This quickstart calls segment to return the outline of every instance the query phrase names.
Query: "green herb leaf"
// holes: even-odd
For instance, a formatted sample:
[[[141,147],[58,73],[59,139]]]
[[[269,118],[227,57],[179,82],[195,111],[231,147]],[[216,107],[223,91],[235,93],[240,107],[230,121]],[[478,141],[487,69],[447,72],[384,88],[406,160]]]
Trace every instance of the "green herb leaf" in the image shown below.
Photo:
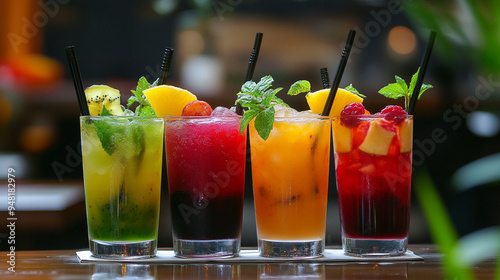
[[[99,120],[95,122],[95,127],[96,133],[101,143],[102,147],[108,155],[112,155],[114,151],[115,146],[113,134],[115,131],[112,125],[102,120]]]
[[[262,139],[267,140],[271,131],[273,127],[275,111],[274,107],[269,107],[258,114],[255,120],[255,127],[259,135]]]
[[[130,90],[133,94],[127,101],[127,109],[130,109],[131,106],[136,103],[140,103],[135,107],[135,115],[150,116],[156,116],[156,115],[150,104],[143,93],[144,90],[148,89],[153,86],[154,86],[158,83],[158,79],[152,84],[149,83],[145,77],[141,77],[138,82],[136,90]]]
[[[268,137],[273,127],[275,112],[274,106],[281,104],[287,107],[289,107],[284,101],[276,96],[283,88],[271,89],[271,87],[274,80],[270,75],[264,77],[257,83],[250,81],[247,82],[242,85],[241,90],[237,95],[237,98],[235,104],[238,104],[245,108],[248,108],[243,114],[240,127],[240,132],[244,131],[251,120],[255,118],[255,128],[262,139],[266,140]],[[310,91],[310,83],[307,81],[298,81],[291,86],[288,94],[295,95],[301,92]]]
[[[431,88],[433,88],[433,86],[429,84],[422,84],[419,94],[418,99],[420,99],[421,95],[427,90]]]
[[[405,97],[405,93],[397,83],[393,83],[386,86],[379,90],[379,93],[386,97],[390,98],[395,99],[402,97]]]
[[[349,91],[363,98],[366,98],[366,96],[360,93],[359,92],[356,88],[355,89],[351,83],[350,85],[345,88],[345,90]]]
[[[260,110],[256,108],[250,108],[250,109],[244,112],[241,122],[240,129],[240,133],[243,133],[247,126],[253,118],[257,116],[260,112]]]
[[[408,87],[405,80],[400,77],[396,75],[395,77],[397,85],[400,87],[400,92],[404,95],[402,96],[408,97],[409,95],[408,91]]]
[[[112,116],[112,115],[109,111],[105,106],[103,106],[100,116]]]
[[[290,88],[287,94],[290,95],[297,95],[302,93],[306,93],[310,92],[311,86],[309,81],[305,80],[302,80],[295,82]]]
[[[388,85],[379,90],[379,93],[386,97],[396,99],[401,97],[405,97],[405,108],[407,111],[409,104],[410,100],[416,85],[420,69],[420,67],[414,75],[413,73],[409,87],[406,83],[405,80],[398,76],[395,76],[396,82]],[[421,95],[428,89],[433,88],[433,85],[422,84],[419,94],[418,99],[420,99]]]
[[[255,94],[258,94],[265,91],[272,86],[272,84],[274,81],[274,79],[269,75],[262,78],[261,79],[257,84],[255,88],[252,92]]]

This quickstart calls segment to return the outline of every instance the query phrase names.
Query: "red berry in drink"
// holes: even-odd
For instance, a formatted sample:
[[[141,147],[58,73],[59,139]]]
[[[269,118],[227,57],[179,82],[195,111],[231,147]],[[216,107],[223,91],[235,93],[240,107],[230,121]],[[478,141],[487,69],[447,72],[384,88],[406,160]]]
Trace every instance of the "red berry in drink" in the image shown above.
[[[399,124],[403,122],[406,118],[408,114],[407,113],[402,107],[395,105],[389,105],[384,108],[381,112],[381,114],[385,116],[384,118],[389,121],[393,121],[397,124]]]
[[[207,102],[203,101],[196,100],[188,103],[184,108],[182,112],[182,116],[210,116],[213,110],[209,104]]]
[[[348,127],[353,128],[357,126],[361,123],[361,121],[358,117],[358,115],[363,115],[365,114],[365,110],[364,106],[360,103],[351,103],[347,105],[346,105],[342,111],[341,114],[341,121],[344,126]]]

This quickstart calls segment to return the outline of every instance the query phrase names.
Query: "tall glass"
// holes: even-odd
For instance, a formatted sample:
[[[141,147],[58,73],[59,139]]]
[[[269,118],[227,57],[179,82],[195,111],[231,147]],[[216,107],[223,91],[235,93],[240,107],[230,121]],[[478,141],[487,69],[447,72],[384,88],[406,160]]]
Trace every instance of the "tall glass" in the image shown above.
[[[156,255],[159,218],[163,138],[163,119],[151,117],[81,116],[80,120],[85,193],[90,250],[95,257],[106,258],[144,258]]]
[[[188,258],[205,257],[230,257],[239,255],[240,245],[245,177],[246,130],[242,135],[239,131],[241,118],[237,116],[233,117],[221,116],[206,116],[204,117],[166,117],[165,122],[165,129],[167,169],[173,232],[173,245],[176,256]]]
[[[311,116],[307,117],[275,117],[274,126],[268,139],[264,141],[257,133],[253,123],[250,124],[250,141],[254,199],[255,206],[258,243],[260,255],[264,257],[291,258],[298,258],[317,257],[322,255],[324,251],[329,170],[330,138],[331,119],[328,117]]]
[[[343,251],[348,255],[361,256],[377,255],[386,256],[400,255],[405,253],[407,248],[409,225],[412,162],[412,145],[413,117],[409,116],[388,120],[384,116],[372,115],[351,116],[351,125],[346,126],[340,117],[333,118],[333,129],[337,187],[339,200]]]

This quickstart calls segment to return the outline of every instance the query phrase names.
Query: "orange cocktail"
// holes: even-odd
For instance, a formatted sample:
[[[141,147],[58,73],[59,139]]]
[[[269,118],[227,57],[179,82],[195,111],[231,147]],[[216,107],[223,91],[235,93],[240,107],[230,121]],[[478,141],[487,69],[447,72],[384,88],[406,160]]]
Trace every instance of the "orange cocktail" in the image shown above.
[[[273,129],[268,139],[264,140],[257,134],[254,124],[250,124],[250,140],[254,197],[256,216],[257,233],[259,242],[259,249],[262,256],[281,257],[310,257],[319,256],[323,253],[326,224],[326,217],[328,186],[330,145],[330,118],[316,115],[307,115],[307,117],[275,117]]]

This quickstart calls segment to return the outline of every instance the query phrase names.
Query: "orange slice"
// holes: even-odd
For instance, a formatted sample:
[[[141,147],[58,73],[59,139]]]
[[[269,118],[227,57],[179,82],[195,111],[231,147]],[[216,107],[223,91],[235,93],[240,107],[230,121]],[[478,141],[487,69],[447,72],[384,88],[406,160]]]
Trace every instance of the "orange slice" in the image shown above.
[[[363,98],[351,92],[344,89],[339,88],[336,93],[330,114],[330,116],[340,116],[341,111],[343,110],[345,106],[353,102],[358,103],[363,103]],[[323,89],[315,92],[311,92],[306,95],[306,99],[310,108],[313,113],[317,114],[321,114],[324,108],[330,89]]]
[[[190,92],[184,89],[169,85],[162,85],[156,86],[143,91],[144,94],[158,117],[164,117],[168,115],[173,116],[181,116],[183,108],[191,101],[197,100],[196,96]]]

